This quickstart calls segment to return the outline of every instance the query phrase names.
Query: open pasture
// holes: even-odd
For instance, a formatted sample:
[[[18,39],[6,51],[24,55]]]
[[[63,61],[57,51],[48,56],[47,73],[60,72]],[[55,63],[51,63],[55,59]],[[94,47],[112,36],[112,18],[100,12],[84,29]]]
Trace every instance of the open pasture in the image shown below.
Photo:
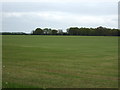
[[[3,62],[2,60],[3,66],[3,88],[117,88],[118,86],[118,37],[96,36],[50,36],[28,35],[3,35],[2,37],[3,41],[2,43],[3,45],[2,50]]]

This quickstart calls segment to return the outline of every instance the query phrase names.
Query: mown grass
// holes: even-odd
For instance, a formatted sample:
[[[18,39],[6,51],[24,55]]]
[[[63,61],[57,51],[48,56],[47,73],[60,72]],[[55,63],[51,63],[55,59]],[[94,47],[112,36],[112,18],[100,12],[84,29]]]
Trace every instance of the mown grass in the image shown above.
[[[18,35],[9,36],[5,35],[4,37],[3,35],[3,87],[6,88],[60,88],[117,88],[118,86],[118,39],[117,37],[97,36],[28,36]]]

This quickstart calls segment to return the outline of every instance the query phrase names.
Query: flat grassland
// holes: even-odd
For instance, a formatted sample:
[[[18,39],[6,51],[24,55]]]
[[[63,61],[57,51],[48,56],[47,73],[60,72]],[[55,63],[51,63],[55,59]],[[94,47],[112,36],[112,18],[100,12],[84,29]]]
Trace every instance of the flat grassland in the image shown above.
[[[3,88],[117,88],[118,86],[118,37],[96,36],[49,36],[29,35],[25,35],[27,36],[21,35],[4,35],[3,37],[2,35],[3,43],[3,50],[3,56]]]

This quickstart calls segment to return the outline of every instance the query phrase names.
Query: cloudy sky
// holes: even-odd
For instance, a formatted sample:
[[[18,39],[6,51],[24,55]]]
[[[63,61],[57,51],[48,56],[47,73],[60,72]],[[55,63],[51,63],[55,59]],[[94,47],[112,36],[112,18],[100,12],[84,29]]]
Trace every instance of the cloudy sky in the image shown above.
[[[2,29],[5,32],[11,31],[12,32],[28,32],[28,33],[35,29],[39,27],[42,28],[62,29],[65,31],[67,28],[72,27],[95,27],[102,26],[110,28],[118,28],[118,1],[120,0],[3,0],[2,2],[1,0],[0,7],[2,4],[2,11],[0,9],[0,12],[2,12]]]

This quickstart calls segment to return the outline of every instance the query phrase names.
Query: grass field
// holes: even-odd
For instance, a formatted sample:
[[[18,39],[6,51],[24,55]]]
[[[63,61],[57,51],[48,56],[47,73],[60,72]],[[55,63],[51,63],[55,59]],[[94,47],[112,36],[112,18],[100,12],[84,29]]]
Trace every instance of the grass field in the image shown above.
[[[3,87],[6,88],[117,88],[118,86],[118,37],[96,36],[30,36],[32,35],[25,36],[19,35],[21,36],[13,35],[14,36],[7,35],[9,36],[5,35],[3,37]]]

